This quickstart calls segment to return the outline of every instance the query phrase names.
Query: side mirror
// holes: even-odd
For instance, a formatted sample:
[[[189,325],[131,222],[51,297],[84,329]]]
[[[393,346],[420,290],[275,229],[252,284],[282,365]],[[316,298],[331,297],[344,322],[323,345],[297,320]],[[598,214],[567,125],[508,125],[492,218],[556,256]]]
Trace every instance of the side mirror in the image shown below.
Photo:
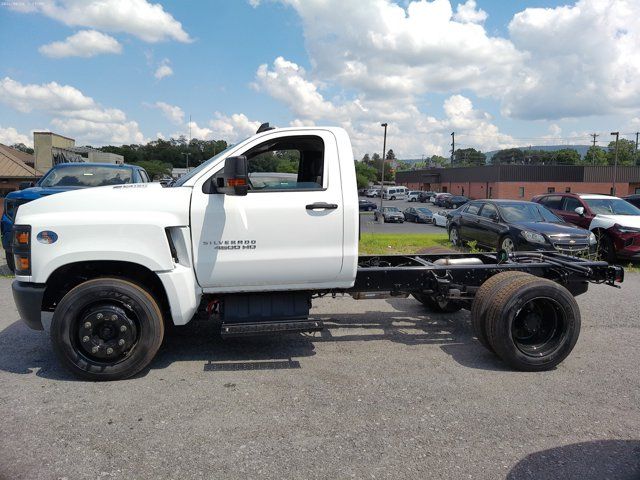
[[[22,190],[33,187],[34,186],[34,182],[28,181],[24,181],[19,183],[19,190]]]
[[[574,211],[579,215],[582,216],[584,216],[584,207],[581,206],[576,208],[575,209]]]
[[[248,164],[246,156],[235,156],[229,157],[225,160],[225,164],[223,172],[221,176],[216,178],[216,189],[217,193],[222,193],[228,195],[243,196],[247,195],[249,187]]]

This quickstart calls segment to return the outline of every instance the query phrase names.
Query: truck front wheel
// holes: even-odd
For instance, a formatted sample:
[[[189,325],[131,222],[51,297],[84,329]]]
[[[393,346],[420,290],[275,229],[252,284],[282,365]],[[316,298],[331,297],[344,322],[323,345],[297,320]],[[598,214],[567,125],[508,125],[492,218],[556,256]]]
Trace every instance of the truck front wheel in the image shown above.
[[[164,331],[162,314],[154,298],[145,290],[139,286],[126,280],[115,278],[101,278],[87,281],[77,286],[67,293],[56,307],[51,324],[51,339],[54,350],[64,365],[75,375],[85,379],[102,381],[123,379],[133,376],[147,366],[154,357],[162,342]]]

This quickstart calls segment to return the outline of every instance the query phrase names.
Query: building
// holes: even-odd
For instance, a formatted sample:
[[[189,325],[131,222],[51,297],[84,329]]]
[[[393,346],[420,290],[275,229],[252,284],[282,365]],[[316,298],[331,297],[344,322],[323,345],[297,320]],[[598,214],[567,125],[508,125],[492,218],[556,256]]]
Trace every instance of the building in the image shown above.
[[[34,156],[7,146],[0,143],[0,201],[10,192],[18,189],[21,182],[31,182],[35,181],[43,175],[31,167],[29,163],[33,164],[34,160]],[[3,205],[3,201],[0,205],[0,214],[2,213]]]
[[[60,163],[81,162],[104,163],[123,164],[125,160],[123,156],[98,150],[90,147],[76,147],[74,139],[51,132],[34,132],[34,144],[35,168],[40,171],[45,172],[55,165]]]
[[[493,165],[489,166],[450,168],[435,168],[396,172],[396,184],[406,186],[413,190],[448,192],[458,195],[464,195],[474,199],[485,198],[497,198],[529,200],[536,195],[555,192],[593,193],[612,194],[614,167],[610,166],[523,165]],[[640,192],[640,166],[618,166],[616,176],[616,195],[623,196]]]

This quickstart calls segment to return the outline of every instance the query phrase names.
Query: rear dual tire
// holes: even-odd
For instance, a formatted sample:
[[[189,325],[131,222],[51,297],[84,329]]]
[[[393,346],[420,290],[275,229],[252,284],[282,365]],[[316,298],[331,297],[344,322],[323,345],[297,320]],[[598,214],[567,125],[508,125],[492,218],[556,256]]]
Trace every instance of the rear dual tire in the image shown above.
[[[505,273],[495,275],[501,278],[494,280],[484,290],[480,289],[472,307],[472,325],[480,342],[494,352],[506,363],[514,369],[525,371],[543,371],[553,369],[570,354],[576,343],[580,332],[581,320],[579,308],[574,298],[568,290],[555,282],[528,274]]]

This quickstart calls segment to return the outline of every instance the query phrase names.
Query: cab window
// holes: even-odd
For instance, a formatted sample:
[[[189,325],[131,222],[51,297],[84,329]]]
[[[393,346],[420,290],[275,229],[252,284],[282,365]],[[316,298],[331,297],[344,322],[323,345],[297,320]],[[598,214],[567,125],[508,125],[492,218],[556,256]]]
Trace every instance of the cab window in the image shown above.
[[[248,164],[250,188],[251,192],[282,190],[316,190],[324,188],[324,141],[318,136],[291,136],[270,140],[254,147],[244,154],[247,158]]]

